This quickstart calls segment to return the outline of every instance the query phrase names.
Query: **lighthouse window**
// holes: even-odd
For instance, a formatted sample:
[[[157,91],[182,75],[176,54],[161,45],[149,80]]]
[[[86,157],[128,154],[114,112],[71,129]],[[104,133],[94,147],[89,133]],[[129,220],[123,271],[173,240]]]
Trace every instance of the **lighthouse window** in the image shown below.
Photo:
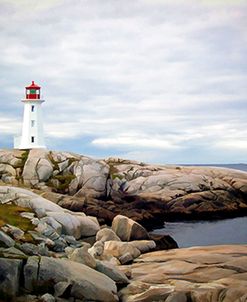
[[[31,143],[34,143],[34,136],[32,136],[31,139]]]
[[[35,123],[35,120],[31,120],[31,127],[34,127]]]
[[[34,112],[34,105],[31,106],[31,111]]]

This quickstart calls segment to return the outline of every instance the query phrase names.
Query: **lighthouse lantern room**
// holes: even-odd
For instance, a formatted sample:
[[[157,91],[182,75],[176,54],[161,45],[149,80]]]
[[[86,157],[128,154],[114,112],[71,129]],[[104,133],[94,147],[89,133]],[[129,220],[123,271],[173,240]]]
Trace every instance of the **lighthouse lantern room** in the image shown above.
[[[41,148],[45,148],[43,129],[42,110],[41,106],[44,100],[40,99],[41,94],[40,93],[41,88],[32,81],[31,85],[26,87],[25,99],[21,100],[24,104],[24,113],[23,118],[22,131],[21,136],[14,139],[14,149],[26,149]]]

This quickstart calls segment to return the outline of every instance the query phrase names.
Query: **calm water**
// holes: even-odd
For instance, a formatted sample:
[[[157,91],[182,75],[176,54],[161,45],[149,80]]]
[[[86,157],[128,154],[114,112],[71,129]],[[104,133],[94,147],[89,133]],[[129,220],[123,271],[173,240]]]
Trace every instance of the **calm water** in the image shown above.
[[[231,244],[247,244],[247,217],[242,217],[238,218],[213,221],[207,221],[173,222],[169,222],[165,223],[165,228],[155,230],[154,233],[163,234],[168,234],[172,236],[176,241],[180,247],[184,247],[206,245]]]

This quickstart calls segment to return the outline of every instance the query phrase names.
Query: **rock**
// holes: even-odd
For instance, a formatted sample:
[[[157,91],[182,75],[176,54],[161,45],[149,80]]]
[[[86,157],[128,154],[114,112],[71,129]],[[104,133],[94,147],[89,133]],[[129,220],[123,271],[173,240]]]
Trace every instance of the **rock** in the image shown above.
[[[55,302],[56,301],[54,297],[55,296],[50,295],[52,294],[47,293],[43,295],[42,295],[40,299],[41,302]]]
[[[101,241],[97,241],[92,247],[88,249],[88,251],[91,255],[93,257],[97,259],[101,259],[102,254],[103,256],[104,248],[104,243]]]
[[[80,222],[80,228],[81,236],[84,237],[88,237],[93,236],[98,232],[100,228],[98,223],[97,223],[91,219],[87,217],[80,216],[76,216]]]
[[[149,233],[149,235],[150,239],[154,241],[156,244],[156,250],[164,250],[178,248],[178,246],[176,242],[172,237],[168,235],[164,235],[160,234]]]
[[[34,255],[48,256],[49,255],[49,251],[47,247],[43,244],[35,245],[31,243],[22,243],[24,244],[20,244],[19,247],[20,250],[27,255],[33,256]]]
[[[59,235],[52,227],[45,222],[41,220],[40,221],[35,229],[37,232],[54,241],[58,239],[59,239],[60,236]]]
[[[121,214],[129,217],[149,229],[163,225],[164,220],[185,219],[193,219],[222,218],[242,215],[247,212],[247,173],[235,170],[211,167],[189,167],[165,165],[150,165],[139,162],[112,158],[105,160],[95,160],[87,157],[66,152],[58,152],[39,149],[34,149],[29,151],[11,150],[0,150],[0,180],[5,183],[9,183],[16,186],[20,185],[23,179],[24,185],[30,188],[36,188],[41,190],[57,203],[71,210],[84,211],[88,215],[95,215],[101,223],[111,223],[115,215]],[[49,205],[49,210],[45,205],[45,201],[38,196],[30,198],[32,194],[19,198],[23,206],[29,203],[36,214],[43,208],[42,216],[38,214],[39,218],[45,217],[46,211],[59,211]],[[14,190],[2,201],[6,203],[8,199],[15,200]],[[62,193],[55,197],[51,191]],[[141,238],[132,238],[128,240],[138,240]],[[62,194],[70,194],[75,196],[67,196]],[[17,196],[24,194],[19,191]]]
[[[39,181],[40,182],[44,182],[48,180],[51,176],[53,172],[53,168],[51,164],[47,159],[41,158],[38,162],[36,168],[37,173]]]
[[[63,212],[64,212],[64,209],[50,201],[26,189],[15,187],[7,186],[1,187],[0,185],[0,190],[1,202],[3,203],[8,201],[22,207],[28,208],[35,212],[41,209],[44,211],[44,216],[46,212],[46,211]]]
[[[88,249],[90,246],[89,244],[82,246],[84,247],[74,249],[74,251],[67,257],[72,261],[73,261],[81,263],[90,267],[94,269],[95,267],[96,269],[96,262],[94,258],[88,253]]]
[[[137,241],[138,240],[129,242],[132,246],[136,248],[142,253],[146,253],[152,250],[155,250],[156,246],[156,243],[152,240],[141,240]]]
[[[13,247],[15,245],[15,241],[9,236],[2,231],[0,231],[0,246],[7,247]]]
[[[127,217],[121,215],[117,215],[113,220],[112,224],[112,228],[113,230],[121,240],[125,241],[138,240],[142,240],[149,239],[149,236],[146,230],[139,224],[133,220]]]
[[[81,247],[81,243],[77,241],[76,240],[74,237],[74,236],[65,235],[63,238],[69,245],[73,245],[75,247]]]
[[[127,264],[132,263],[132,262],[134,259],[133,255],[129,252],[127,252],[125,253],[119,257],[119,260],[121,264]]]
[[[121,270],[131,270],[132,276],[131,283],[119,293],[122,301],[163,301],[176,302],[182,302],[191,301],[195,302],[222,301],[243,301],[246,299],[247,277],[247,258],[246,254],[247,250],[247,245],[232,245],[222,246],[211,246],[184,248],[165,251],[158,251],[145,254],[134,260],[133,264],[120,267]]]
[[[101,242],[110,241],[121,241],[121,240],[116,234],[114,231],[108,228],[104,228],[102,229],[101,229],[97,232],[96,237],[96,241],[103,241]]]
[[[65,291],[71,286],[70,282],[59,282],[57,283],[56,283],[54,287],[55,293],[55,297],[60,297],[60,296],[64,295]]]
[[[39,232],[32,231],[28,231],[28,233],[32,236],[34,240],[40,243],[44,243],[46,245],[51,248],[54,247],[55,244],[54,241],[41,234],[37,233]]]
[[[11,248],[0,248],[0,256],[4,258],[7,258],[12,259],[10,258],[17,259],[26,259],[27,257],[23,252],[18,249],[14,247],[9,247]]]
[[[52,217],[61,225],[62,225],[62,232],[63,234],[72,235],[77,239],[81,237],[81,221],[75,216],[68,213],[62,212],[58,211],[60,212],[47,212],[47,216]]]
[[[14,168],[10,165],[6,164],[0,164],[0,175],[3,174],[10,176],[14,176],[14,177],[16,176],[16,172]]]
[[[4,299],[5,301],[9,301],[18,294],[20,281],[20,277],[22,265],[22,260],[10,259],[0,258],[0,297]]]
[[[60,235],[61,235],[62,231],[62,225],[56,221],[53,217],[45,217],[41,219],[41,221],[46,223],[50,226]]]
[[[182,292],[177,292],[175,293],[171,293],[165,301],[168,302],[187,302],[187,298],[186,293]]]
[[[24,238],[24,231],[23,231],[19,228],[8,224],[6,225],[1,229],[5,228],[4,229],[4,231],[12,235],[13,238],[17,240],[20,240]]]
[[[27,262],[24,267],[24,282],[25,289],[29,291],[29,292],[33,292],[32,291],[36,285],[36,284],[38,281],[38,274],[40,263],[40,258],[37,256],[32,256],[28,258]]]
[[[119,258],[125,254],[128,253],[130,253],[133,258],[133,259],[139,257],[141,253],[140,250],[135,247],[130,243],[128,242],[110,241],[106,241],[104,244],[104,255],[111,255],[117,258]]]
[[[96,270],[106,275],[113,280],[118,284],[128,284],[129,282],[128,278],[126,277],[124,273],[120,271],[117,267],[112,264],[108,262],[96,260]]]
[[[27,160],[26,160],[22,175],[23,179],[25,185],[29,186],[33,186],[39,183],[39,176],[37,171],[37,167],[39,163],[42,159],[46,159],[46,158],[48,155],[48,151],[44,149],[31,149],[29,152]],[[40,176],[43,176],[43,173],[40,173]]]
[[[57,252],[64,252],[66,247],[67,247],[67,242],[61,237],[55,240],[54,241],[54,247],[52,249]]]
[[[24,268],[25,284],[25,288],[33,290],[35,287],[38,291],[48,287],[49,291],[54,291],[54,285],[63,282],[67,282],[71,285],[69,296],[78,299],[92,300],[110,302],[118,301],[117,293],[117,289],[114,282],[106,276],[82,264],[67,260],[44,257],[40,257],[40,261],[34,256],[29,258]]]

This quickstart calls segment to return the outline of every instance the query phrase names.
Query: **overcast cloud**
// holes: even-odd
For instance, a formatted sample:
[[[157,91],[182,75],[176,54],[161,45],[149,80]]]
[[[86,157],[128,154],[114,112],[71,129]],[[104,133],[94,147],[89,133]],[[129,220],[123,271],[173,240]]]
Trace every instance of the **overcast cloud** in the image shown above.
[[[127,0],[123,1],[109,0],[41,0],[0,0],[0,148],[12,148],[13,136],[19,132],[21,128],[23,105],[20,101],[24,94],[24,87],[33,80],[41,86],[43,95],[46,101],[43,105],[47,146],[51,149],[66,150],[99,157],[118,156],[145,161],[165,163],[229,163],[246,162],[247,140],[247,1],[211,1]]]

